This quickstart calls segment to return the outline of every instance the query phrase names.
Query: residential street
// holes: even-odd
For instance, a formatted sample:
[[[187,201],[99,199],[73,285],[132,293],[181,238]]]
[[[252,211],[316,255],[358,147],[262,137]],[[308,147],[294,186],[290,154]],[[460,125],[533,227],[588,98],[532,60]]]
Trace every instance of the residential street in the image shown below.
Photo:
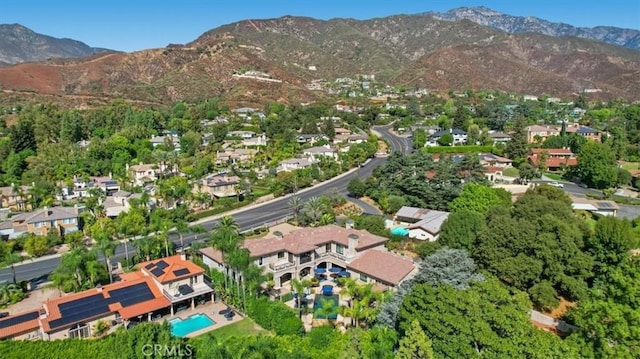
[[[234,211],[233,216],[242,230],[248,230],[281,220],[292,214],[288,204],[289,195],[255,206],[250,206]],[[360,168],[346,175],[340,176],[311,188],[300,190],[297,194],[303,201],[315,196],[320,196],[335,190],[342,194],[347,194],[347,186],[350,180],[356,177],[365,178],[371,176],[375,167],[383,163],[387,158],[374,158]],[[31,261],[27,260],[21,264],[15,266],[17,281],[37,279],[41,280],[52,272],[60,263],[60,255],[52,255]],[[394,151],[404,151],[411,146],[406,139],[393,136],[389,131],[391,125],[373,128],[389,141]],[[208,232],[213,229],[221,216],[219,215],[207,220],[201,220],[200,222]],[[374,214],[380,213],[375,208],[359,200],[350,198],[351,201],[364,208],[365,213]],[[0,272],[0,281],[11,281],[12,276],[10,268],[3,268]],[[124,244],[120,244],[116,250],[115,261],[125,258]],[[183,238],[185,247],[195,240],[194,234],[185,234]],[[178,235],[174,233],[169,236],[171,241],[179,245],[180,241]],[[128,245],[129,256],[133,256],[136,252],[132,245]],[[200,234],[197,239],[201,241],[207,238],[207,234]]]

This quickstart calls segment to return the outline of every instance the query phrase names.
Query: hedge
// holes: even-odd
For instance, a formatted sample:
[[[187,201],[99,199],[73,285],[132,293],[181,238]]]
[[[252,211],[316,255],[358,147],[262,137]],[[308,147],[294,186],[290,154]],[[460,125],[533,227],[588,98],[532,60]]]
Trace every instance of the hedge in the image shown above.
[[[256,299],[251,299],[248,304],[247,312],[248,316],[254,320],[258,324],[265,329],[273,331],[278,335],[300,335],[304,334],[304,327],[302,322],[299,318],[297,312],[280,301],[272,301],[265,297],[261,297]]]
[[[445,146],[425,147],[421,150],[425,153],[489,153],[493,151],[493,146],[475,146],[471,145],[469,146]]]

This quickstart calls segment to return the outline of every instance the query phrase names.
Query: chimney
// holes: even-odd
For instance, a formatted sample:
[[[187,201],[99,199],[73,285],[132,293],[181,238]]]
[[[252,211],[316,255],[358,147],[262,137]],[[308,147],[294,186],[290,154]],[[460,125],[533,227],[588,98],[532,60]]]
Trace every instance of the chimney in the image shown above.
[[[109,179],[113,179],[113,177],[112,172],[110,172],[108,173]]]
[[[181,260],[186,261],[186,254],[182,248],[180,255]]]
[[[283,233],[279,231],[274,231],[273,234],[275,238],[279,240],[283,239]]]
[[[49,215],[49,210],[48,206],[46,206],[42,209],[44,210],[45,217],[48,217]]]
[[[359,240],[359,236],[353,233],[348,235],[348,246],[346,256],[349,257],[354,257],[356,254],[356,248],[358,244]]]
[[[102,293],[102,285],[100,284],[99,283],[96,287],[97,291],[100,293]]]

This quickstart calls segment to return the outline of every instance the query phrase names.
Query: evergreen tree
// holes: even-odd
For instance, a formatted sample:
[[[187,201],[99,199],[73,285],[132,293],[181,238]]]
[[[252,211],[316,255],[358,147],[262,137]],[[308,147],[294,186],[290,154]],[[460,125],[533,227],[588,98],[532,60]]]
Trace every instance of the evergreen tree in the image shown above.
[[[400,341],[400,345],[396,357],[398,359],[430,359],[434,358],[431,340],[428,337],[423,330],[418,320],[413,320],[410,327],[405,336]]]

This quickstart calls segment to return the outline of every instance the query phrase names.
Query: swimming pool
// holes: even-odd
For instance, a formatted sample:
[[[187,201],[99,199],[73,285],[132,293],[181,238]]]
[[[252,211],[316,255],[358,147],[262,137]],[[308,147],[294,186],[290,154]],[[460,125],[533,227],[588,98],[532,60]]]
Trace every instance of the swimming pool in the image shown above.
[[[171,331],[172,335],[180,337],[184,337],[189,334],[198,330],[211,326],[215,324],[215,322],[207,316],[203,314],[197,314],[184,319],[176,318],[169,321],[171,327]]]

